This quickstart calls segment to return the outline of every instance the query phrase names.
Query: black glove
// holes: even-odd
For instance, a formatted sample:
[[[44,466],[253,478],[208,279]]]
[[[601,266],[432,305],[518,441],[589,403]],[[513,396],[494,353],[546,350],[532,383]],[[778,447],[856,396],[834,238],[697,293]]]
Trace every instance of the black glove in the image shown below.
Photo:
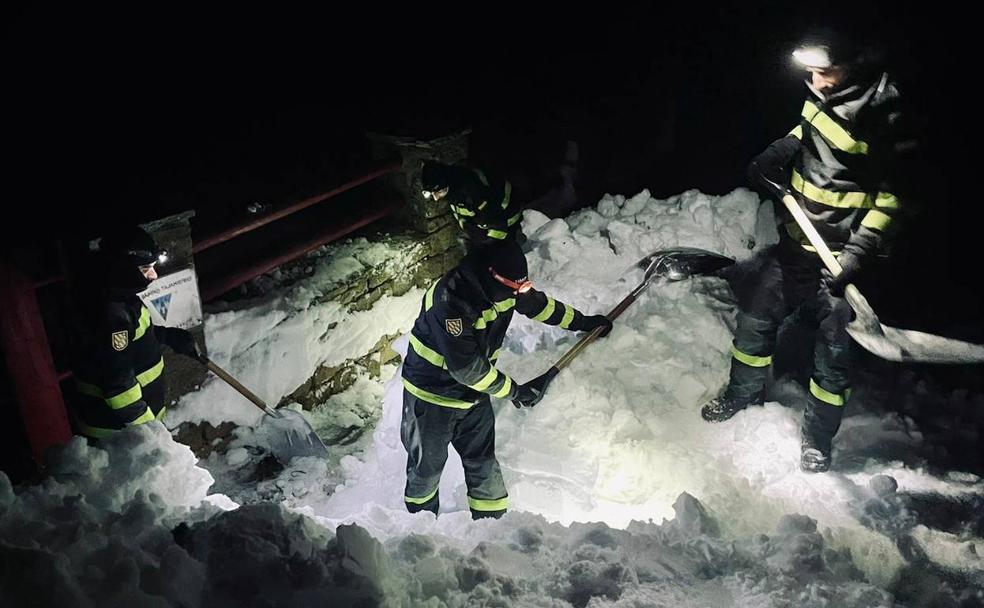
[[[529,384],[521,384],[516,386],[516,394],[511,400],[516,408],[527,407],[532,408],[541,400],[546,391],[531,386]]]
[[[172,348],[175,352],[201,361],[203,356],[192,333],[187,330],[178,328],[167,328],[167,337],[166,344]]]
[[[794,157],[801,144],[799,140],[792,136],[786,136],[774,142],[752,160],[746,171],[746,178],[750,187],[767,195],[771,198],[777,195],[769,181],[784,186],[788,184],[791,164]]]
[[[834,296],[841,297],[844,295],[844,290],[847,284],[851,283],[857,275],[861,267],[861,257],[854,252],[845,250],[837,259],[843,270],[836,277],[826,268],[821,269],[821,281]]]
[[[613,327],[612,321],[605,315],[584,316],[581,326],[581,330],[589,332],[599,327],[603,327],[604,328],[598,337],[605,337],[610,333]]]

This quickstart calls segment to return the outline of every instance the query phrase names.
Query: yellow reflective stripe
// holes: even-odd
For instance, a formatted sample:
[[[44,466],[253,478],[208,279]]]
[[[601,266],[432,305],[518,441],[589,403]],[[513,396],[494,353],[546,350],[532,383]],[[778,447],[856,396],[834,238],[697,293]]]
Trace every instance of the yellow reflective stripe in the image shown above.
[[[512,226],[518,222],[521,218],[522,212],[519,212],[507,220],[507,226]]]
[[[468,495],[468,501],[470,509],[477,511],[498,511],[508,509],[508,497],[494,500],[480,499],[475,499]]]
[[[144,306],[142,306],[138,326],[135,331],[134,336],[134,340],[140,339],[145,333],[148,328],[151,324],[151,320],[149,310]]]
[[[81,421],[77,421],[78,426],[83,435],[96,439],[103,439],[113,434],[117,429],[113,429],[90,426]]]
[[[511,390],[513,384],[512,380],[509,376],[505,376],[505,382],[500,390],[492,394],[493,397],[498,398],[502,398],[507,396]]]
[[[490,356],[490,360],[495,360],[499,357],[501,352],[501,348],[499,349],[498,349]]]
[[[569,305],[564,304],[565,309],[565,313],[559,325],[560,328],[567,329],[574,318],[575,314],[574,308]]]
[[[415,504],[415,505],[424,504],[430,501],[437,493],[439,488],[439,484],[431,493],[426,496],[421,498],[417,498],[405,496],[404,499],[406,503]]]
[[[141,425],[155,420],[156,419],[151,409],[148,407],[142,415],[128,424],[132,425]]]
[[[876,209],[872,209],[867,212],[860,225],[877,230],[884,231],[893,219],[888,215]]]
[[[136,379],[141,386],[146,386],[154,381],[162,374],[164,367],[164,361],[162,357],[155,365],[147,370],[136,375]]]
[[[163,421],[167,412],[167,407],[162,407],[162,408],[158,413],[155,418],[156,420],[164,422]]]
[[[808,100],[804,107],[803,116],[828,140],[841,150],[853,154],[868,154],[868,144],[864,142],[855,140],[846,130],[825,113],[821,111]],[[813,109],[808,111],[808,107]]]
[[[113,409],[121,409],[139,401],[142,399],[142,390],[140,384],[135,384],[133,387],[117,395],[105,399],[108,405]]]
[[[533,319],[533,320],[542,322],[549,318],[553,313],[555,309],[556,304],[554,299],[548,296],[547,299],[547,303],[543,310],[537,315]]]
[[[844,395],[837,394],[827,391],[821,387],[811,378],[810,383],[810,392],[818,399],[830,405],[843,408],[850,393],[850,390],[845,391]]]
[[[801,140],[802,138],[802,126],[797,125],[794,129],[792,129],[788,135],[791,135]]]
[[[464,207],[459,207],[452,205],[450,207],[453,213],[463,216],[467,217],[471,217],[475,216],[475,212],[468,209]]]
[[[502,209],[506,209],[509,205],[511,196],[511,184],[508,180],[505,183],[505,190],[503,199],[501,205]]]
[[[509,299],[493,303],[493,308],[498,312],[506,312],[512,309],[515,305],[515,298],[511,298]]]
[[[732,346],[732,354],[735,359],[751,367],[766,367],[772,364],[772,356],[758,356],[747,354]]]
[[[505,239],[508,235],[507,232],[498,230],[490,230],[486,233],[489,237],[501,240]]]
[[[868,194],[863,192],[836,192],[822,189],[805,180],[797,171],[793,170],[791,184],[794,189],[813,201],[826,205],[841,208],[868,208],[873,207],[872,197]]]
[[[483,210],[487,205],[488,201],[482,201],[477,207],[478,210]]]
[[[477,329],[484,329],[487,325],[487,323],[497,319],[498,313],[494,307],[490,309],[486,309],[482,311],[482,317],[476,320],[473,325]]]
[[[468,386],[473,389],[479,391],[484,391],[495,381],[499,374],[498,370],[493,366],[488,373],[480,380],[476,383]]]
[[[820,110],[811,102],[808,99],[804,104],[800,115],[810,121]]]
[[[436,351],[424,344],[415,336],[411,332],[410,337],[410,342],[413,349],[418,355],[432,364],[442,369],[446,369],[446,365],[445,358]]]
[[[405,378],[403,378],[403,383],[406,390],[420,399],[440,406],[458,409],[470,409],[474,404],[473,402],[444,397],[416,387]]]
[[[897,197],[891,193],[879,192],[876,197],[875,202],[875,206],[877,207],[889,209],[898,209],[900,205]]]
[[[429,310],[433,306],[433,302],[434,292],[437,285],[439,281],[437,281],[427,290],[425,297],[425,311]]]

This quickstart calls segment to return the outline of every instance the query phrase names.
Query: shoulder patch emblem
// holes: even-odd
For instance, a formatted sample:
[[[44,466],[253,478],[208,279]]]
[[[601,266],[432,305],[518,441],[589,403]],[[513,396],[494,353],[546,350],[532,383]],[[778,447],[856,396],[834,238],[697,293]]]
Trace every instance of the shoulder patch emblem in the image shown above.
[[[117,351],[122,351],[126,349],[128,345],[129,340],[128,335],[128,331],[121,331],[119,332],[113,332],[111,341],[113,349]]]
[[[461,335],[463,330],[463,324],[461,318],[457,318],[453,319],[447,319],[445,322],[446,329],[449,334],[456,337]]]

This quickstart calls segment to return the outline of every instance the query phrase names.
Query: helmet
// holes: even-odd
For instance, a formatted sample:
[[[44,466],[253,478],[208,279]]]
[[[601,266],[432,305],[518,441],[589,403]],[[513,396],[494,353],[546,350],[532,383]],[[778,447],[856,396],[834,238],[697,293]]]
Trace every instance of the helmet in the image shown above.
[[[137,225],[112,232],[101,239],[99,249],[106,257],[135,266],[149,265],[159,261],[163,253],[158,247],[152,236]]]
[[[497,301],[529,290],[533,286],[528,277],[528,267],[526,258],[519,244],[513,238],[476,248],[466,256],[465,262],[478,277],[484,292],[492,300]]]
[[[793,59],[804,68],[825,70],[835,66],[851,67],[854,71],[867,72],[881,68],[886,59],[885,50],[876,38],[877,31],[861,29],[857,27],[844,26],[836,29],[827,26],[811,28],[804,36],[800,44],[793,52]]]
[[[847,34],[827,27],[811,29],[803,38],[802,42],[793,53],[793,57],[802,67],[818,69],[826,69],[836,66],[844,66],[853,64],[858,60],[861,50],[860,46]]]
[[[422,190],[430,192],[437,191],[449,186],[450,178],[449,166],[438,162],[428,161],[423,166],[421,174],[421,184]]]
[[[138,226],[132,226],[110,232],[100,240],[99,251],[104,266],[102,270],[104,283],[109,287],[135,293],[147,287],[149,280],[139,268],[167,260],[166,252],[158,248],[152,236]]]

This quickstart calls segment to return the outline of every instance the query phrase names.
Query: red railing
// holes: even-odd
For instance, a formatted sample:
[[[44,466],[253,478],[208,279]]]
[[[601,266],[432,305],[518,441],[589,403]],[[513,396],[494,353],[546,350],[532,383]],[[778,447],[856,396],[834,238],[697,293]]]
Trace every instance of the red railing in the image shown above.
[[[399,209],[404,202],[394,193],[378,203],[363,207],[356,213],[333,222],[330,227],[313,233],[306,231],[299,241],[288,243],[278,247],[266,245],[267,252],[259,259],[247,259],[238,256],[228,260],[229,269],[221,272],[198,273],[202,300],[209,301],[288,262],[292,261],[325,244],[338,239]],[[265,227],[270,231],[274,224],[298,212],[331,199],[352,189],[399,170],[402,166],[401,159],[387,159],[376,163],[361,174],[327,191],[287,205],[261,217],[253,218],[194,240],[192,250],[196,255],[221,256],[216,250],[220,246]]]

